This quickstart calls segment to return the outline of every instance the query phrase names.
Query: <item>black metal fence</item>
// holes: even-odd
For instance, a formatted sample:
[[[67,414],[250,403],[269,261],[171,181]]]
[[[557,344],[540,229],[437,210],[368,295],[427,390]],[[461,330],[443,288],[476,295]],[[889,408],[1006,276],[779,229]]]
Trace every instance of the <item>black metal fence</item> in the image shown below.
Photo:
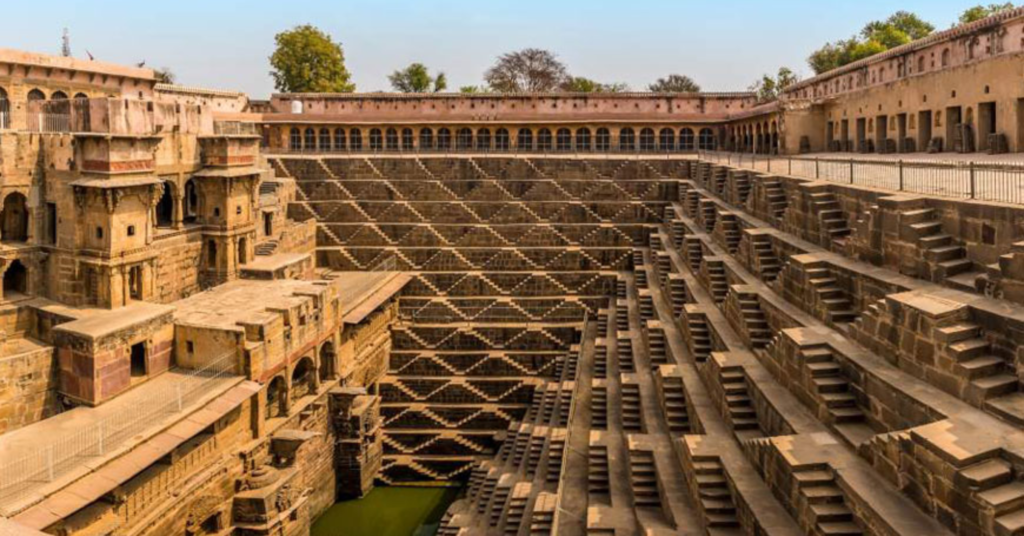
[[[829,181],[894,191],[1016,204],[1024,204],[1024,162],[928,161],[923,160],[795,157],[702,151],[698,156],[706,161],[765,172]]]

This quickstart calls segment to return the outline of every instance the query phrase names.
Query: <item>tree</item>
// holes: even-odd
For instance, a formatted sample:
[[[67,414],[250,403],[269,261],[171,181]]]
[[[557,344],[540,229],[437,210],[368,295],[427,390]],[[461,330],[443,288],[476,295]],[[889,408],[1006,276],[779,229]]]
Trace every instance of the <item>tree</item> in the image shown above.
[[[159,69],[154,69],[154,77],[158,83],[167,84],[174,84],[176,80],[176,76],[168,67],[164,67]]]
[[[555,91],[564,83],[568,76],[566,67],[554,54],[548,51],[534,48],[529,48],[522,50],[501,55],[496,62],[485,74],[485,79],[491,90],[504,93],[545,92]]]
[[[758,102],[767,102],[775,100],[780,96],[784,89],[798,81],[798,78],[792,70],[786,67],[781,67],[778,71],[775,77],[766,74],[761,79],[750,86],[750,90],[758,94]]]
[[[447,88],[447,81],[444,72],[440,73],[435,77],[430,76],[428,69],[422,63],[414,63],[402,70],[397,70],[388,77],[393,88],[397,91],[408,93],[440,92]]]
[[[986,18],[1002,11],[1012,9],[1016,6],[1011,2],[999,4],[978,5],[965,10],[959,17],[959,24],[965,24]]]
[[[584,77],[569,77],[560,87],[560,91],[584,93],[619,93],[628,90],[628,86],[623,83],[612,83],[608,84],[600,83]]]
[[[270,58],[272,69],[271,74],[279,91],[291,93],[300,92],[353,92],[356,86],[350,82],[350,75],[345,66],[345,60],[341,44],[333,41],[331,36],[315,27],[307,24],[280,33],[275,36],[276,49]]]
[[[700,92],[701,89],[699,85],[689,77],[685,75],[676,74],[672,74],[665,78],[659,78],[656,82],[649,85],[648,90],[652,92],[673,93],[693,93]]]
[[[480,86],[470,85],[468,86],[461,86],[459,89],[459,93],[466,94],[481,94],[489,92],[488,88]]]
[[[866,24],[858,35],[847,39],[825,44],[809,56],[808,63],[817,75],[927,36],[934,31],[934,26],[912,13],[904,11],[899,11],[882,21],[873,21]]]

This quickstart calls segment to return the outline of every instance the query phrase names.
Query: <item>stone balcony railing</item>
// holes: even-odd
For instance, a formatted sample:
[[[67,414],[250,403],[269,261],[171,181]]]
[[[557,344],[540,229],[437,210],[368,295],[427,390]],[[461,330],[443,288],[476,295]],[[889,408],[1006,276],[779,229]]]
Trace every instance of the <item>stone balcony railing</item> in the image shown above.
[[[2,117],[6,128],[36,133],[73,133],[104,134],[118,136],[151,136],[173,131],[202,135],[214,132],[212,116],[203,107],[153,101],[111,98],[35,101],[8,104],[9,111]]]

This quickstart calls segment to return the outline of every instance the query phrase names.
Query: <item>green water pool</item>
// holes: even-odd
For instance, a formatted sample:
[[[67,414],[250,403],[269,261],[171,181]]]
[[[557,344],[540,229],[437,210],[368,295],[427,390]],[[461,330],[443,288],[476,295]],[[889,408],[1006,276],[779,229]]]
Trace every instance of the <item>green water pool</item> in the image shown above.
[[[457,497],[459,490],[455,488],[423,487],[379,487],[374,489],[364,498],[336,503],[319,517],[313,524],[310,536],[431,536],[435,534],[442,516],[449,505]]]

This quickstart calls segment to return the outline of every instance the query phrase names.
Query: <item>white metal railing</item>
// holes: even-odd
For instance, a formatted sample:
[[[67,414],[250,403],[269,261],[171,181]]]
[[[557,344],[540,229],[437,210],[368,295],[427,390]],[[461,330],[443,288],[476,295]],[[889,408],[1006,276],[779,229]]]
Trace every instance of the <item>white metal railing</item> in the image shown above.
[[[182,412],[207,394],[209,380],[235,374],[237,366],[236,353],[232,351],[224,354],[198,369],[175,369],[183,376],[179,381],[147,387],[145,405],[134,406],[104,417],[88,426],[57,433],[47,439],[33,452],[18,458],[0,461],[0,514],[9,515],[9,505],[31,493],[36,486],[54,481],[79,466],[86,460],[103,456],[119,448],[130,439],[150,428],[162,417]]]

